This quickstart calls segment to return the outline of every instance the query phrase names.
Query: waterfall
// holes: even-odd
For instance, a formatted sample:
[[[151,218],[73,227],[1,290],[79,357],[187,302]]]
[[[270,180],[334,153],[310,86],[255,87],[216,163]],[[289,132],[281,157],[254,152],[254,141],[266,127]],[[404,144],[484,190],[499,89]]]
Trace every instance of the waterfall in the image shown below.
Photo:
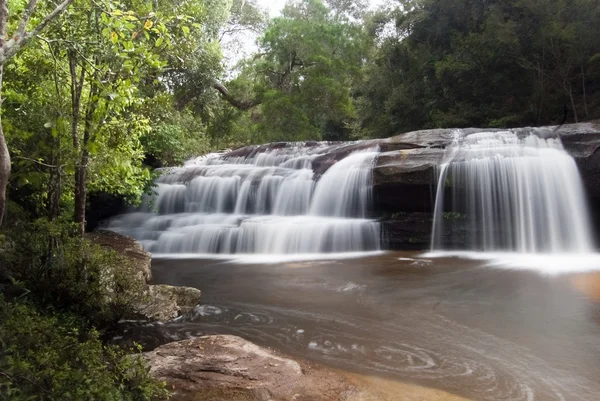
[[[349,145],[320,144],[309,146],[291,144],[277,149],[266,149],[243,156],[229,156],[225,154],[213,154],[187,162],[183,167],[167,170],[157,179],[154,199],[146,198],[143,206],[132,212],[112,219],[106,228],[138,239],[148,251],[161,254],[302,254],[370,251],[380,249],[380,230],[379,223],[366,217],[371,198],[371,182],[372,166],[377,155],[374,149],[355,151],[334,164],[317,180],[313,171],[313,162],[319,157]]]
[[[559,138],[542,131],[528,130],[469,133],[457,131],[454,144],[447,149],[447,159],[439,169],[432,238],[432,250],[513,251],[527,253],[587,253],[593,250],[592,238],[582,182],[574,160],[563,148]]]

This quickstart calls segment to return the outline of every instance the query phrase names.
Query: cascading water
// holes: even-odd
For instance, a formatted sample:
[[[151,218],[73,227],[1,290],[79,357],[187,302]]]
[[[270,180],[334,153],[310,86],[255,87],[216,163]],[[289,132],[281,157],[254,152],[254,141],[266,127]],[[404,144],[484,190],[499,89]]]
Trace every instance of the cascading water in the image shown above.
[[[517,131],[482,132],[469,134],[457,130],[455,142],[448,150],[448,161],[440,166],[433,225],[432,246],[433,250],[457,249],[481,251],[512,251],[532,253],[548,252],[553,253],[589,253],[593,248],[582,182],[573,158],[564,151],[560,139],[543,131],[521,130]],[[453,235],[451,230],[460,231],[462,226],[465,240],[451,243],[447,239]]]
[[[327,152],[341,147],[320,144],[316,146],[289,146],[238,157],[215,155],[190,161],[183,167],[169,170],[157,180],[156,195],[153,207],[146,204],[136,211],[115,218],[108,224],[108,229],[139,239],[148,251],[161,254],[185,253],[200,254],[291,254],[371,251],[380,249],[380,228],[378,222],[366,218],[371,192],[371,170],[377,151],[365,150],[352,153],[330,167],[318,180],[314,180],[313,161]]]

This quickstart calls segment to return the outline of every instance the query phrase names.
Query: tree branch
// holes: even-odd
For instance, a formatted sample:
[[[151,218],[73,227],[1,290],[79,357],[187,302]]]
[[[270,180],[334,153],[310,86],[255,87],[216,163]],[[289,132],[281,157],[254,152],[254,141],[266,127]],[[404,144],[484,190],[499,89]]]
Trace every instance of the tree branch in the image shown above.
[[[73,0],[65,0],[60,4],[49,14],[29,33],[24,33],[20,36],[16,36],[10,39],[0,50],[0,65],[2,65],[9,59],[30,42],[32,38],[33,38],[40,34],[43,29],[59,15],[71,4]],[[25,19],[28,21],[32,11],[28,10],[30,6],[35,6],[36,0],[30,0],[28,7],[25,11],[26,15],[29,11],[29,16],[24,15],[19,28],[20,29]]]
[[[247,101],[236,99],[223,84],[215,80],[212,87],[217,90],[222,96],[226,100],[233,106],[241,110],[248,110],[262,103],[263,102],[255,98],[255,99]]]
[[[20,156],[16,156],[13,158],[18,159],[29,161],[44,167],[56,169],[59,169],[65,166],[66,165],[52,165],[41,162],[41,161],[26,157]]]
[[[37,2],[37,0],[30,0],[24,12],[23,13],[19,26],[15,35],[18,38],[22,37],[25,33],[26,28],[30,18],[36,6]]]

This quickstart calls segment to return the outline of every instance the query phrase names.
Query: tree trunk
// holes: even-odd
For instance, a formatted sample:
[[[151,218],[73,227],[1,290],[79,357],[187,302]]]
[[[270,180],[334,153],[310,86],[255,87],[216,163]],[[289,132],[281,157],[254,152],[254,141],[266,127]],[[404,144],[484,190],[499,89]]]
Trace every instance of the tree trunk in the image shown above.
[[[574,99],[571,87],[570,88],[570,84],[567,90],[566,86],[565,88],[568,92],[570,99],[571,105],[573,112],[574,119],[575,123],[578,123],[578,116]]]
[[[85,75],[85,68],[81,66],[81,75],[79,80],[77,74],[77,59],[73,51],[69,51],[68,53],[71,84],[72,119],[71,130],[72,140],[74,149],[77,153],[79,149],[78,129],[81,101],[81,97]]]
[[[1,116],[0,119],[0,227],[2,223],[6,207],[6,190],[9,180],[11,169],[10,155],[8,149],[5,139],[2,127]],[[2,66],[0,66],[0,92],[2,85]],[[0,100],[0,106],[1,104],[1,98]]]
[[[85,75],[85,68],[81,66],[81,76],[78,80],[77,69],[77,61],[74,52],[68,52],[71,84],[71,109],[72,113],[71,130],[73,148],[75,154],[84,153],[80,145],[78,127],[79,129],[79,120],[81,104],[81,97]],[[75,205],[74,216],[74,220],[79,226],[79,230],[82,236],[85,231],[85,200],[86,196],[85,177],[85,173],[82,167],[82,160],[76,163],[75,169],[74,186],[74,198]],[[82,148],[85,149],[85,142]]]
[[[537,113],[537,121],[538,125],[541,125],[542,118],[544,107],[545,98],[545,94],[544,75],[543,70],[539,63],[538,64],[537,70],[539,85],[539,103]]]
[[[80,162],[76,169],[75,178],[75,204],[74,221],[78,224],[81,235],[85,233],[85,224],[86,188],[87,168],[88,152],[83,148]]]
[[[584,110],[586,118],[590,117],[589,116],[588,108],[587,103],[586,82],[585,73],[583,65],[580,65],[580,68],[582,80],[582,92],[583,96]]]
[[[256,98],[251,100],[243,100],[237,99],[231,95],[229,91],[221,82],[215,81],[213,84],[213,88],[217,90],[221,94],[223,98],[227,101],[233,106],[238,109],[244,111],[248,110],[262,103],[260,99]],[[183,109],[189,100],[185,98],[181,100],[184,102],[180,104],[180,108]]]
[[[88,104],[85,116],[84,132],[83,139],[81,146],[81,158],[76,170],[75,181],[75,210],[74,221],[79,224],[79,229],[82,235],[85,233],[86,222],[85,218],[87,194],[87,168],[89,160],[89,143],[94,125],[93,121],[98,102],[97,97],[98,89],[95,78],[91,86]]]
[[[8,185],[11,169],[10,156],[2,127],[1,115],[2,95],[1,97],[3,73],[3,65],[0,65],[0,227],[2,223],[6,207],[6,190]],[[0,0],[0,49],[4,49],[6,45],[6,37],[9,12],[6,0]]]

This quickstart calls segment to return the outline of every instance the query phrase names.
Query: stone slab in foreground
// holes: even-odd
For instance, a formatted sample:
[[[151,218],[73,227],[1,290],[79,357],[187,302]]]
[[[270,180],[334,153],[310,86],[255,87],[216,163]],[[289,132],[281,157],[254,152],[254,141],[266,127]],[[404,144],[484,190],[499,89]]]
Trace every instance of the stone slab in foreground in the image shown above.
[[[239,337],[228,335],[215,335],[196,338],[164,345],[151,352],[144,354],[151,367],[151,373],[160,380],[166,381],[172,393],[171,401],[212,400],[292,400],[296,401],[339,400],[358,400],[359,390],[341,374],[281,356],[273,351],[258,346]]]

